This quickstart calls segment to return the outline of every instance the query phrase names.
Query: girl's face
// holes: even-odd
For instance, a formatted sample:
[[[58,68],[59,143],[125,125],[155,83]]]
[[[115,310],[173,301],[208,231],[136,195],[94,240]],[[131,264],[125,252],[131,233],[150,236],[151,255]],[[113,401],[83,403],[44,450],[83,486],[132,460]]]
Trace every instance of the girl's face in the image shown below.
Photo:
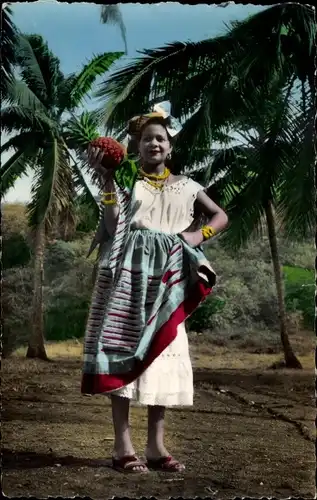
[[[142,133],[139,145],[139,149],[141,157],[146,163],[154,165],[164,163],[169,153],[171,153],[172,149],[165,127],[157,123],[153,123],[145,127]]]

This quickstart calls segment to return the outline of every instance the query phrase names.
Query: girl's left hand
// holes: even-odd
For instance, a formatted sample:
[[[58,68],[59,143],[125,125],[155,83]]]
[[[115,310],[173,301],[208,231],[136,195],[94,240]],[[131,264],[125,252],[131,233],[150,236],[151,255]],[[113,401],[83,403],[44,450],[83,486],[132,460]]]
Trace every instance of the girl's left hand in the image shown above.
[[[181,232],[179,236],[190,246],[194,248],[200,245],[204,240],[203,236],[201,232],[202,231],[197,231],[193,232]]]

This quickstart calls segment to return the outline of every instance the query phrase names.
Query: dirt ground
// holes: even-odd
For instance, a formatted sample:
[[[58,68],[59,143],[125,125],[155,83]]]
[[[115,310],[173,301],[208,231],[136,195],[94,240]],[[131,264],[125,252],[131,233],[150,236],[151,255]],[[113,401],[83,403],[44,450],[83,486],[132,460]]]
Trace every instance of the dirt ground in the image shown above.
[[[313,357],[302,371],[269,370],[265,369],[275,358],[246,355],[236,352],[225,352],[215,346],[209,356],[194,353],[195,371],[195,406],[191,408],[169,410],[167,420],[167,444],[173,455],[185,463],[187,468],[184,474],[152,473],[145,475],[123,475],[112,470],[110,464],[113,438],[109,400],[104,396],[87,397],[80,394],[81,364],[80,353],[71,351],[67,345],[62,354],[51,353],[53,361],[48,363],[25,359],[20,355],[3,361],[2,378],[3,409],[2,416],[3,492],[8,496],[62,497],[85,496],[95,499],[105,499],[115,496],[168,498],[173,497],[207,497],[223,499],[239,497],[292,497],[313,498],[315,494],[315,410]],[[135,445],[141,456],[145,445],[146,429],[146,410],[135,405],[132,409],[131,424]]]

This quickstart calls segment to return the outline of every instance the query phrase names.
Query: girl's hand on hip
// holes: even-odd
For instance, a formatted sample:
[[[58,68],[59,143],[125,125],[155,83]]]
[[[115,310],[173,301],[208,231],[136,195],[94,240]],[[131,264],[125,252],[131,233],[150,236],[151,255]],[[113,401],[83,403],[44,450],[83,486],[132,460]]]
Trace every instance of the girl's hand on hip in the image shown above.
[[[193,232],[181,232],[179,236],[190,246],[194,248],[200,245],[204,240],[203,236],[201,232],[202,231],[197,231]]]

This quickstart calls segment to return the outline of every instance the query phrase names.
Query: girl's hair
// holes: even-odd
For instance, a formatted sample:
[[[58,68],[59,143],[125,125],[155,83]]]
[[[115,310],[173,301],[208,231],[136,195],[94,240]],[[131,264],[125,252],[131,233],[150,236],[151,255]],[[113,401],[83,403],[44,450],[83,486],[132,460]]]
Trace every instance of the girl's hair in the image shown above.
[[[138,138],[139,142],[140,141],[144,131],[148,126],[154,124],[161,125],[166,131],[169,142],[172,144],[172,139],[167,130],[166,125],[165,119],[160,117],[152,117],[154,118],[149,118],[141,127],[139,131]]]

